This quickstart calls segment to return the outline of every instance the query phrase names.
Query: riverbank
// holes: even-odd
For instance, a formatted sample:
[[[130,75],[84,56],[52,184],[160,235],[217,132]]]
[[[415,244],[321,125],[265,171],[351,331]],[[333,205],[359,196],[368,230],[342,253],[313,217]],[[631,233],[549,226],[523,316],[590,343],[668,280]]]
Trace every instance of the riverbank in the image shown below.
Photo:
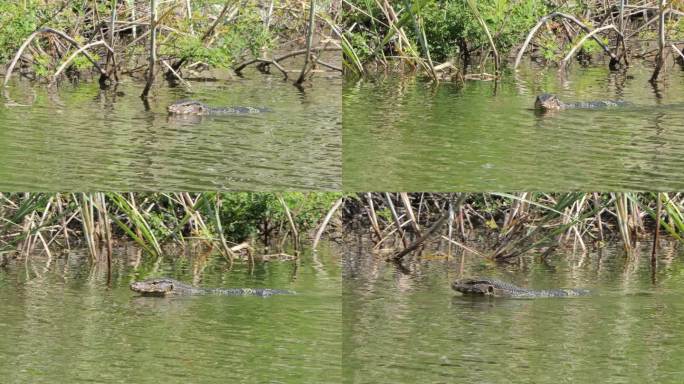
[[[118,241],[126,240],[134,243],[148,254],[157,257],[165,254],[164,246],[174,245],[182,249],[191,241],[197,241],[203,252],[218,252],[232,263],[234,259],[255,260],[254,246],[259,241],[269,244],[278,238],[273,254],[281,253],[286,241],[290,241],[296,249],[311,238],[314,249],[330,223],[335,227],[339,221],[333,219],[343,195],[337,193],[204,193],[1,193],[0,216],[5,219],[0,229],[0,249],[5,255],[27,257],[37,252],[51,256],[53,252],[67,252],[73,247],[83,247],[89,250],[90,259],[106,260],[110,267],[113,249]]]
[[[187,86],[184,76],[214,68],[231,69],[236,73],[253,66],[263,73],[276,72],[298,86],[308,81],[320,68],[338,73],[342,70],[338,60],[339,44],[333,35],[330,22],[339,10],[331,3],[324,3],[315,8],[306,3],[291,1],[268,5],[252,2],[240,5],[222,2],[196,2],[174,3],[151,1],[119,1],[76,4],[30,0],[18,3],[10,3],[0,6],[0,23],[4,26],[0,36],[0,62],[5,63],[5,86],[16,70],[22,76],[53,84],[65,78],[78,79],[82,74],[93,71],[98,75],[101,86],[106,87],[119,81],[119,75],[140,76],[147,85],[140,96],[147,98],[156,78],[162,73],[167,80]],[[284,68],[294,58],[303,58],[303,63],[294,68]]]
[[[535,249],[544,249],[546,255],[553,254],[560,246],[584,253],[592,247],[602,247],[607,241],[618,241],[628,253],[633,251],[641,240],[652,241],[652,259],[658,258],[658,240],[666,236],[679,243],[684,233],[684,201],[679,193],[576,193],[372,193],[358,194],[355,199],[348,199],[345,205],[345,233],[357,239],[359,233],[367,235],[370,249],[386,249],[385,258],[400,265],[421,252],[427,243],[437,242],[448,257],[457,254],[473,254],[482,260],[517,263],[518,258]]]
[[[571,62],[600,63],[612,69],[629,67],[634,59],[648,62],[652,67],[650,81],[660,81],[674,60],[683,65],[681,38],[684,34],[680,20],[684,12],[679,6],[664,3],[657,8],[649,4],[633,5],[617,2],[564,3],[524,1],[520,2],[492,1],[442,2],[430,0],[414,3],[371,3],[360,1],[350,1],[344,18],[345,32],[345,64],[349,73],[359,75],[376,71],[418,72],[434,81],[494,80],[500,78],[502,69],[508,65],[514,69],[518,67],[523,57],[548,65],[556,65],[563,71]]]

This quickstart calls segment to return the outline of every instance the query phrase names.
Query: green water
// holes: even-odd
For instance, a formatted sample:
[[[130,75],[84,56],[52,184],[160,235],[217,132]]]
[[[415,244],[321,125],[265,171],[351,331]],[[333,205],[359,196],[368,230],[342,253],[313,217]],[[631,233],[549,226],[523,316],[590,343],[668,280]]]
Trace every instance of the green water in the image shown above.
[[[424,261],[413,264],[411,274],[403,274],[382,259],[357,251],[344,259],[356,260],[345,264],[343,291],[343,374],[347,383],[684,383],[684,288],[682,250],[671,249],[661,254],[655,285],[650,278],[650,244],[643,244],[640,254],[628,256],[619,248],[608,247],[600,252],[592,251],[585,255],[557,254],[545,263],[538,262],[538,254],[526,258],[519,264],[502,267],[488,266],[467,255],[463,274],[493,276],[524,286],[542,289],[554,287],[583,287],[593,290],[593,296],[577,298],[525,299],[493,299],[464,297],[449,288],[449,283],[459,275],[460,256],[454,261]]]
[[[250,72],[243,78],[215,81],[192,81],[190,90],[170,87],[162,82],[154,90],[155,95],[146,106],[141,100],[142,82],[125,77],[116,89],[101,91],[96,83],[65,84],[54,89],[14,79],[7,91],[10,98],[0,105],[0,191],[99,191],[104,190],[141,191],[180,190],[184,191],[229,190],[334,190],[341,188],[341,78],[315,78],[301,91],[279,77]],[[274,112],[259,115],[174,118],[167,115],[166,105],[183,98],[193,98],[214,106],[246,105],[268,107]]]
[[[563,79],[555,69],[525,68],[518,73],[506,73],[501,83],[470,81],[461,86],[449,82],[434,86],[413,78],[390,77],[365,80],[347,80],[343,93],[343,186],[349,191],[447,191],[612,190],[680,190],[684,188],[684,74],[678,67],[669,69],[667,80],[654,89],[647,83],[652,70],[635,65],[625,73],[610,72],[604,68],[582,68],[577,66]],[[558,94],[566,102],[608,99],[622,99],[633,104],[629,107],[599,110],[569,110],[540,116],[531,110],[536,95],[545,92]]]
[[[140,261],[140,253],[134,249],[118,249],[115,255],[111,288],[107,286],[104,265],[88,263],[86,252],[73,252],[66,257],[48,261],[45,257],[33,257],[27,262],[12,262],[0,272],[0,382],[5,383],[228,383],[316,383],[341,381],[340,353],[341,349],[340,263],[336,253],[323,247],[316,257],[306,252],[298,262],[277,262],[257,263],[252,270],[247,263],[235,264],[231,270],[221,257],[194,256]],[[205,296],[166,298],[139,297],[127,287],[136,278],[165,275],[207,287],[267,287],[297,290],[298,295],[274,296],[267,298],[253,297]]]

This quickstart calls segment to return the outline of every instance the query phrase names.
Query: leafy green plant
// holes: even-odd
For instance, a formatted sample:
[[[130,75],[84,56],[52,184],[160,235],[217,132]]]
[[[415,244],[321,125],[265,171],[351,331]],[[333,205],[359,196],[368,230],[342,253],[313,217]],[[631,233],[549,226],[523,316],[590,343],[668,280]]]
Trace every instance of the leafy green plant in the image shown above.
[[[482,29],[467,2],[460,0],[426,0],[416,13],[425,21],[423,28],[433,59],[442,60],[488,45],[486,34],[482,34]],[[477,2],[478,11],[492,33],[498,49],[504,51],[510,49],[524,37],[525,32],[535,24],[538,18],[548,11],[544,3],[535,1],[484,0]],[[357,52],[364,52],[363,42],[369,41],[372,36],[378,44],[387,34],[387,26],[388,22],[375,4],[366,0],[354,0],[349,2],[354,6],[344,23],[357,26],[353,34],[361,35],[363,39],[349,38]],[[401,2],[392,2],[396,14],[402,14],[407,11]],[[406,32],[415,43],[419,38],[413,28],[405,28]],[[364,12],[355,11],[356,7]]]
[[[239,242],[268,231],[270,235],[277,235],[289,230],[284,207],[279,198],[286,204],[300,233],[309,231],[319,224],[334,202],[342,195],[338,193],[285,193],[278,195],[270,193],[204,193],[90,193],[56,194],[52,193],[0,194],[0,215],[6,219],[0,224],[0,251],[16,249],[27,240],[34,245],[38,236],[45,238],[57,238],[70,231],[72,241],[83,240],[94,256],[99,248],[98,242],[111,237],[126,238],[135,242],[148,253],[158,255],[162,253],[162,244],[175,241],[182,241],[185,236],[199,237],[211,242],[220,241]]]
[[[602,51],[601,47],[594,39],[589,39],[583,44],[582,49],[583,53],[590,55],[598,53]],[[600,39],[604,44],[608,45],[608,39],[605,37],[601,37]],[[583,34],[579,36],[578,35],[576,40],[578,41],[583,38],[585,34]]]
[[[50,56],[46,54],[42,54],[34,57],[34,69],[37,76],[44,77],[49,74],[49,67],[51,60]]]
[[[179,2],[157,2],[158,32],[157,54],[168,63],[181,65],[198,61],[216,68],[227,68],[250,57],[262,56],[263,50],[273,49],[278,42],[289,41],[302,34],[306,19],[292,12],[298,9],[299,1],[287,0],[274,8],[267,20],[261,1],[251,0],[236,2],[228,2],[221,0],[194,0],[188,3],[192,14],[187,14]],[[133,16],[138,19],[147,16],[147,11],[140,7],[140,2],[128,1],[84,1],[74,2],[31,0],[0,2],[0,62],[7,63],[12,59],[26,38],[41,27],[47,27],[65,35],[43,34],[37,36],[23,53],[25,58],[31,57],[35,63],[34,73],[39,77],[50,75],[57,65],[77,48],[64,41],[71,37],[82,45],[102,39],[115,50],[119,59],[116,66],[122,69],[128,66],[137,68],[148,54],[149,44],[144,26],[116,28],[112,44],[108,30],[101,34],[101,29],[108,25],[115,5],[117,20],[129,22]],[[98,61],[108,52],[104,44],[97,44],[86,51]],[[72,69],[83,70],[92,67],[80,55],[71,64]],[[319,4],[322,11],[332,7],[328,0]],[[50,60],[36,56],[36,52],[50,54]]]
[[[0,60],[4,62],[10,60],[16,50],[24,39],[37,28],[38,20],[35,7],[31,1],[25,8],[20,2],[0,2]]]
[[[562,56],[560,47],[557,39],[551,34],[543,34],[538,40],[538,44],[540,48],[543,58],[548,61],[554,61],[559,60]]]

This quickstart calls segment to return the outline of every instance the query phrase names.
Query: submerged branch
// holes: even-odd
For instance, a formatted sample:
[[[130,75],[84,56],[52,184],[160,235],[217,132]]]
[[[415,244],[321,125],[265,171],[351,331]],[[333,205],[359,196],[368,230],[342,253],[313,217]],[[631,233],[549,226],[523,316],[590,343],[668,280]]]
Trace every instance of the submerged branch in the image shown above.
[[[306,39],[306,53],[304,62],[299,78],[295,82],[296,86],[304,83],[305,77],[309,70],[309,63],[311,60],[311,50],[313,43],[314,22],[314,18],[316,6],[316,0],[310,0],[310,7],[309,14],[308,27]]]
[[[619,61],[616,55],[593,33],[591,28],[586,25],[573,16],[563,13],[555,12],[541,18],[535,26],[529,32],[523,44],[519,50],[514,63],[514,70],[518,67],[524,53],[536,32],[547,21],[557,17],[564,18],[576,24],[593,38],[596,43],[600,45],[603,49],[614,61]],[[621,32],[615,30],[619,33]]]
[[[3,87],[6,87],[11,77],[13,70],[24,51],[33,40],[40,34],[47,33],[55,34],[65,39],[78,48],[84,55],[99,71],[102,78],[109,78],[107,73],[88,52],[79,45],[77,41],[65,33],[61,31],[50,28],[41,28],[30,35],[21,46],[16,53],[13,59],[10,63],[6,71],[6,75],[3,83]]]
[[[61,73],[78,55],[84,52],[88,49],[95,46],[103,45],[107,48],[109,52],[113,53],[113,49],[103,40],[91,43],[77,49],[57,70],[53,76],[51,83],[55,82]]]
[[[611,29],[615,31],[619,36],[620,41],[624,41],[622,34],[620,32],[614,25],[610,24],[593,30],[587,34],[576,44],[572,48],[560,63],[561,70],[565,68],[568,62],[574,55],[577,50],[590,38],[596,39],[595,35],[600,32]],[[615,57],[611,52],[611,58],[615,58]]]
[[[324,218],[319,227],[313,240],[312,249],[316,251],[316,249],[321,237],[325,230],[328,223],[332,217],[335,212],[337,211],[344,201],[344,198],[339,198],[333,205]]]
[[[280,61],[282,61],[286,59],[308,53],[307,49],[302,49],[287,53],[272,59],[262,58],[254,58],[237,65],[233,70],[235,73],[239,74],[248,66],[260,62],[277,65],[278,69],[286,74],[287,72],[282,66],[278,65]],[[341,51],[341,48],[337,47],[332,47],[321,46],[310,49],[313,51],[319,52],[320,51]]]
[[[150,0],[150,24],[149,53],[149,61],[147,73],[147,81],[144,89],[141,95],[141,99],[147,99],[150,90],[154,82],[155,76],[155,65],[157,60],[156,51],[157,47],[156,43],[157,33],[157,4],[156,0]]]

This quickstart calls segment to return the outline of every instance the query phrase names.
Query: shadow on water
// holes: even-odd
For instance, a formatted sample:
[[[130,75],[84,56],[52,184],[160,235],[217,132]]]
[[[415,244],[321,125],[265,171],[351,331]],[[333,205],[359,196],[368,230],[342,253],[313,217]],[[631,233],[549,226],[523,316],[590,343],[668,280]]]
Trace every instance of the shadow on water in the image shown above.
[[[95,83],[65,84],[48,88],[22,81],[13,81],[5,93],[5,102],[0,108],[0,190],[33,190],[52,191],[75,190],[205,190],[228,189],[251,190],[333,190],[341,188],[341,78],[314,79],[305,94],[274,76],[252,74],[243,78],[210,82],[193,82],[191,91],[177,87],[157,87],[155,98],[145,102],[138,97],[142,88],[130,79],[104,90]],[[165,109],[172,102],[188,97],[216,106],[266,106],[274,111],[257,116],[238,116],[170,118]]]

